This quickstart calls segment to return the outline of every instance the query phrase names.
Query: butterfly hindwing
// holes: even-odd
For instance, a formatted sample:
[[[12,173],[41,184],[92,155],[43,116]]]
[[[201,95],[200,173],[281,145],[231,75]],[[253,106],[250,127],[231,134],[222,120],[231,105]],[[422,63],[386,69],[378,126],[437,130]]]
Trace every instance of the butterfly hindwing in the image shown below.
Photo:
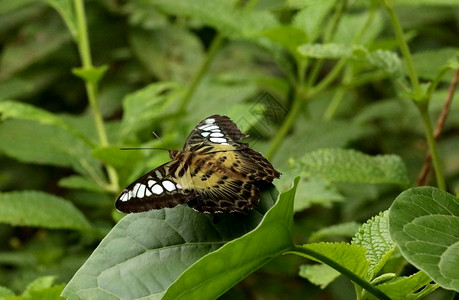
[[[177,169],[179,161],[171,161],[147,173],[127,187],[118,198],[115,205],[118,210],[128,213],[133,212],[138,212],[175,206],[186,202],[191,199],[192,190],[187,184],[191,181],[185,176],[177,179],[172,171]]]
[[[187,203],[189,206],[199,211],[214,212],[248,211],[256,205],[260,197],[258,185],[263,181],[270,182],[275,178],[281,176],[262,155],[254,150],[247,148],[242,150],[232,151],[222,151],[205,154],[196,154],[190,168],[190,174],[194,189],[195,197]]]

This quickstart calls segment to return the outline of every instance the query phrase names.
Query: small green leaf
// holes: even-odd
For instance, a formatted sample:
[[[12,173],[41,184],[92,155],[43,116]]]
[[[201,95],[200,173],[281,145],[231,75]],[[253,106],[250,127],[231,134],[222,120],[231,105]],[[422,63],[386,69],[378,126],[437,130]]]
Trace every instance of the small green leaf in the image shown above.
[[[333,44],[306,44],[298,47],[298,52],[302,55],[306,57],[310,57],[322,59],[334,59],[347,58],[351,58],[353,52],[353,48],[348,45],[340,44]]]
[[[380,155],[372,156],[361,153],[354,150],[338,149],[323,149],[307,153],[299,160],[299,167],[303,175],[307,176],[320,177],[335,182],[350,182],[373,183],[390,183],[402,185],[407,185],[409,182],[406,169],[401,159],[395,155]]]
[[[343,223],[330,226],[321,229],[311,234],[309,241],[313,242],[314,241],[321,239],[325,237],[335,236],[350,237],[354,236],[358,231],[361,225],[355,222],[349,222],[347,223]]]
[[[264,36],[268,38],[272,41],[284,47],[290,51],[293,55],[297,55],[297,48],[299,45],[304,44],[307,40],[306,34],[301,29],[291,26],[287,25],[284,25],[273,28],[271,28],[263,33]]]
[[[341,275],[339,272],[327,265],[322,264],[318,265],[301,265],[300,268],[299,275],[314,284],[320,286],[321,290],[325,288],[338,277]]]
[[[218,250],[205,256],[182,274],[168,289],[162,299],[215,299],[233,286],[249,274],[259,268],[271,259],[292,248],[293,204],[295,192],[299,177],[297,177],[291,189],[281,194],[275,205],[268,211],[259,225],[256,229],[238,239],[231,241]]]
[[[402,193],[396,198],[389,211],[390,231],[391,238],[399,247],[404,257],[415,266],[429,275],[433,280],[444,288],[459,291],[459,269],[457,265],[459,258],[459,200],[454,196],[441,190],[431,187],[416,187]]]
[[[89,191],[98,192],[104,192],[104,190],[101,186],[90,180],[84,177],[76,175],[72,175],[61,179],[58,183],[60,187],[75,189],[81,189]]]
[[[434,291],[439,285],[433,284],[429,284],[432,280],[423,272],[419,272],[408,277],[396,277],[390,280],[383,282],[376,287],[383,292],[393,300],[406,300],[423,299],[427,295]],[[363,295],[367,294],[369,299],[377,299],[364,291]]]
[[[30,299],[37,300],[64,300],[66,299],[61,296],[60,296],[62,292],[65,287],[65,284],[58,284],[60,285],[55,285],[51,287],[46,288],[39,290],[35,290],[30,292]]]
[[[305,44],[298,48],[299,53],[304,56],[325,59],[352,59],[358,62],[365,62],[371,66],[375,67],[397,77],[401,76],[402,72],[402,64],[400,59],[396,53],[385,50],[370,51],[361,45],[354,45],[350,46],[345,44]]]
[[[85,82],[89,82],[95,84],[96,84],[101,80],[105,73],[108,69],[108,65],[102,65],[104,66],[96,67],[93,66],[89,68],[74,68],[72,69],[72,73],[77,76],[84,80]]]
[[[413,62],[417,72],[420,77],[431,80],[435,79],[438,74],[441,70],[444,67],[453,59],[459,55],[459,48],[445,48],[447,47],[439,49],[419,52],[418,52],[413,55]],[[442,78],[446,81],[449,81],[453,75],[452,71]]]
[[[58,229],[62,229],[66,228],[71,229],[85,230],[90,228],[90,224],[79,210],[73,206],[71,202],[56,196],[36,191],[26,191],[24,192],[16,192],[0,193],[0,223],[6,223],[15,226],[31,226]]]
[[[357,245],[351,245],[343,242],[341,243],[320,243],[313,243],[300,246],[315,254],[314,257],[297,252],[296,253],[316,261],[324,263],[332,267],[338,265],[342,268],[346,269],[359,277],[364,278],[368,270],[368,262],[365,255],[366,250],[362,247]]]
[[[29,283],[23,295],[25,296],[30,295],[31,290],[32,291],[36,291],[48,288],[52,286],[56,278],[53,276],[46,276],[35,279],[33,282]]]
[[[377,51],[370,52],[366,58],[369,63],[373,66],[377,67],[377,68],[386,72],[396,78],[402,76],[402,63],[400,58],[395,52],[384,50],[375,50]]]
[[[134,138],[137,131],[150,125],[155,119],[163,116],[165,110],[176,95],[176,93],[178,87],[176,83],[170,82],[160,82],[151,84],[126,96],[123,100],[123,108],[124,112],[121,125],[120,142],[128,140],[132,141],[132,135]]]
[[[385,211],[372,218],[362,225],[359,232],[355,236],[352,243],[364,247],[366,250],[366,256],[369,262],[369,272],[367,278],[372,279],[381,269],[387,261],[395,248],[395,246],[390,237],[389,232],[389,226],[388,211]]]
[[[128,215],[119,221],[106,237],[102,241],[90,257],[74,276],[64,290],[63,296],[69,299],[134,299],[144,297],[159,298],[172,283],[190,266],[205,255],[217,249],[229,241],[244,234],[256,227],[263,217],[258,211],[254,210],[247,216],[218,214],[215,218],[211,215],[199,213],[189,208],[185,204],[170,209],[152,210],[147,212]],[[273,203],[276,196],[276,190],[270,190],[262,193],[262,197],[256,210],[267,210]]]

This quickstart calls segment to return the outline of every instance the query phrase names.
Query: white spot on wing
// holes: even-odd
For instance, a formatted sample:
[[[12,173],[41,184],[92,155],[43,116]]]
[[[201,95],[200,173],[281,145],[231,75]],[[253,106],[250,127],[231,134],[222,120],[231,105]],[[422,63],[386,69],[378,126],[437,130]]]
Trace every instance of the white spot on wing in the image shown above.
[[[157,178],[161,179],[162,178],[162,174],[157,170],[156,169],[155,173],[157,177]]]
[[[163,188],[158,184],[157,184],[153,186],[151,190],[153,193],[158,195],[162,193],[163,192]]]
[[[208,119],[207,120],[206,118],[205,123],[209,124],[213,124],[215,121],[215,119],[211,118]]]
[[[177,183],[176,185],[177,189],[182,189],[182,186],[181,185]]]
[[[214,137],[210,138],[210,142],[211,141],[215,143],[221,143],[219,144],[227,143],[227,140],[224,138],[212,138]]]
[[[132,194],[133,196],[137,194],[137,192],[142,184],[141,183],[137,183],[132,190]]]
[[[215,133],[211,133],[210,136],[213,137],[223,137],[224,135],[224,134],[217,132],[213,132]]]
[[[224,142],[226,143],[221,143],[221,145],[229,145],[229,143],[228,143]]]
[[[152,195],[151,191],[148,189],[146,189],[146,193],[145,193],[147,197],[148,197]]]
[[[166,180],[162,182],[163,187],[167,190],[170,191],[171,191],[175,190],[175,186],[174,183],[168,180]]]
[[[149,180],[148,182],[148,186],[151,188],[155,183],[156,185],[156,181],[153,180]]]
[[[208,126],[209,127],[215,126],[211,124],[206,124],[204,125],[203,125],[197,128],[204,130],[207,130]]]
[[[215,125],[210,126],[205,128],[203,128],[203,130],[208,131],[219,129],[219,127]]]
[[[136,195],[137,198],[143,198],[145,195],[146,186],[143,184],[141,184]]]
[[[120,198],[121,199],[119,200],[124,202],[128,200],[129,198],[128,194],[126,191],[125,194],[124,192]]]
[[[206,137],[211,133],[207,132],[202,132],[201,135],[204,137]]]

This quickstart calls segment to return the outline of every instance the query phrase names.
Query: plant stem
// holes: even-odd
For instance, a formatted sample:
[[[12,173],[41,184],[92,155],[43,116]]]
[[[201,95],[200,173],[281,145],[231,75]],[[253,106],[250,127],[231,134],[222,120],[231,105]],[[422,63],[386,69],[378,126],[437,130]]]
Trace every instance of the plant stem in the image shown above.
[[[312,257],[320,261],[336,270],[343,275],[347,277],[355,283],[379,299],[390,300],[388,296],[365,280],[351,271],[339,264],[333,260],[319,253],[309,249],[296,245],[295,245],[293,251],[289,252],[295,254],[308,257],[306,258]]]
[[[384,4],[389,14],[395,32],[396,38],[405,61],[406,61],[407,71],[411,82],[412,88],[411,96],[419,111],[425,128],[425,133],[432,159],[436,175],[437,184],[439,188],[445,190],[446,187],[441,167],[436,143],[433,134],[433,129],[429,114],[428,113],[428,103],[430,99],[429,95],[423,92],[419,82],[419,78],[415,69],[411,54],[407,43],[403,35],[403,31],[399,20],[395,12],[392,0],[385,0]]]
[[[437,122],[436,127],[434,131],[434,139],[438,140],[446,122],[446,118],[450,110],[451,103],[459,80],[459,69],[456,69],[455,73],[449,87],[447,99],[446,100]],[[432,162],[432,156],[429,151],[426,156],[422,170],[418,177],[417,184],[419,186],[425,185],[427,180],[428,174],[430,173]],[[440,74],[436,80],[438,85]],[[442,74],[445,72],[441,72]]]
[[[385,0],[384,4],[389,14],[395,33],[397,41],[403,56],[406,62],[407,70],[413,88],[414,96],[420,97],[422,93],[417,73],[415,69],[411,54],[407,43],[404,37],[402,28],[393,6],[392,0]],[[416,98],[417,101],[422,100]]]
[[[280,146],[283,140],[292,126],[294,122],[299,114],[307,97],[304,94],[303,89],[300,87],[295,90],[295,94],[292,107],[286,118],[277,132],[267,151],[265,155],[268,159],[272,158],[272,157]]]
[[[432,159],[435,171],[438,189],[446,190],[446,186],[443,175],[442,171],[439,157],[437,147],[434,136],[433,129],[430,117],[428,113],[427,106],[420,104],[417,105],[425,128],[426,136]]]
[[[343,15],[345,9],[347,5],[347,1],[340,1],[333,16],[327,31],[325,32],[323,40],[324,40],[324,44],[330,42],[336,31]],[[320,70],[323,64],[324,59],[316,60],[310,73],[307,84],[310,87],[312,87],[316,81]]]
[[[77,36],[77,44],[82,63],[82,70],[93,70],[94,68],[91,57],[89,44],[89,40],[87,32],[87,25],[83,0],[74,0],[74,4],[77,20],[78,35]],[[109,145],[101,114],[97,102],[97,82],[85,79],[85,85],[90,105],[92,110],[99,139],[100,145],[104,147]],[[110,183],[108,189],[114,192],[118,191],[118,176],[116,170],[107,164],[106,168]]]

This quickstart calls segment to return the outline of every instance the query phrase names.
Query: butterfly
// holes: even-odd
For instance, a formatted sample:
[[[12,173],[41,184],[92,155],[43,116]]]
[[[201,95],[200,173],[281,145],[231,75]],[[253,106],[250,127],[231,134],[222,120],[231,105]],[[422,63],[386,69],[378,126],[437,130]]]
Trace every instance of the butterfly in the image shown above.
[[[192,208],[200,212],[212,213],[221,212],[246,212],[255,207],[260,199],[260,188],[270,183],[281,175],[262,154],[250,148],[247,143],[240,142],[241,138],[249,137],[239,130],[235,123],[226,116],[212,115],[197,124],[187,138],[182,151],[169,150],[170,161],[150,171],[129,185],[117,198],[115,206],[119,211],[127,213],[148,211],[148,210],[174,207],[185,203]]]

